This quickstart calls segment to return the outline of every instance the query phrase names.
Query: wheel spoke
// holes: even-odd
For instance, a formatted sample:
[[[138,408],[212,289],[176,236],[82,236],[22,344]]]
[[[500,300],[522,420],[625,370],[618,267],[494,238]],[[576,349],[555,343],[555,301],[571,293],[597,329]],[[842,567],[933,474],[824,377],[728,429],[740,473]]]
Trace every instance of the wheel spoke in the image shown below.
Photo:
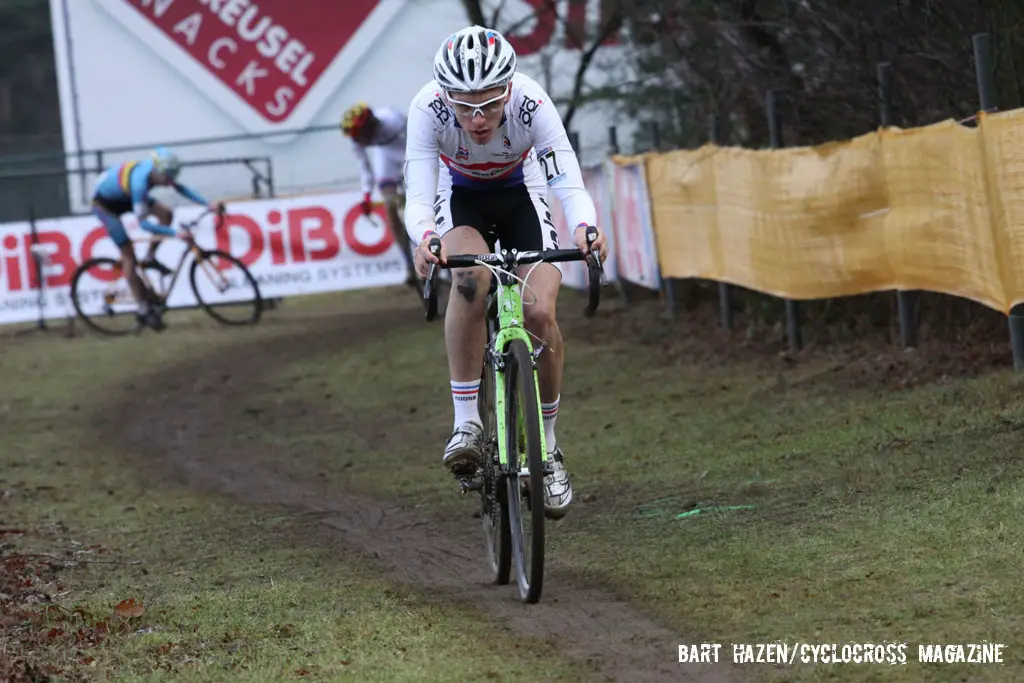
[[[94,330],[110,335],[122,335],[130,333],[138,329],[137,313],[138,305],[123,274],[119,261],[115,259],[103,257],[86,261],[77,269],[72,279],[71,293],[73,306],[84,322]]]
[[[257,323],[262,313],[262,300],[258,285],[251,273],[241,261],[224,252],[213,250],[198,254],[190,269],[190,281],[193,292],[198,302],[210,316],[221,323],[231,325],[244,325]]]

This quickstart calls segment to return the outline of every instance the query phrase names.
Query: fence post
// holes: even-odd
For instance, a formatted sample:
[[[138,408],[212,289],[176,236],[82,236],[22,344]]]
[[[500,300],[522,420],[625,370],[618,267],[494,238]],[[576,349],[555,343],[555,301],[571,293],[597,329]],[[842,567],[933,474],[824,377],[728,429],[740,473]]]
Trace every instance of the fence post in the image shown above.
[[[718,282],[720,325],[726,329],[732,329],[731,287],[730,284],[725,282]],[[720,144],[722,136],[721,125],[721,118],[716,114],[709,115],[709,142],[716,145]]]
[[[38,288],[37,304],[39,311],[39,315],[36,327],[40,330],[46,330],[47,326],[45,321],[44,310],[46,279],[43,268],[43,257],[39,250],[39,243],[36,220],[36,211],[35,202],[29,202],[29,219],[31,239],[31,259],[35,274],[35,278]],[[29,281],[32,282],[31,275]]]
[[[778,112],[776,90],[770,90],[766,93],[765,105],[768,122],[771,148],[776,149],[783,147],[780,118]],[[796,354],[802,347],[802,339],[799,316],[799,309],[796,301],[785,299],[785,307],[787,322],[787,334],[790,351]]]
[[[662,284],[666,307],[669,318],[674,320],[677,307],[678,295],[676,278],[663,278],[662,277]],[[660,127],[657,121],[650,121],[649,125],[651,136],[651,150],[656,152],[660,151],[661,143]]]
[[[620,149],[617,134],[617,128],[611,125],[608,130],[610,155],[619,155]],[[618,279],[618,291],[622,297],[627,306],[631,303],[631,297],[628,285],[620,276]],[[613,178],[608,177],[607,182],[612,184],[606,186],[613,196],[615,191],[613,183]],[[617,259],[618,254],[609,254],[610,258]],[[614,222],[614,211],[612,219]]]
[[[897,290],[897,300],[901,347],[905,349],[916,347],[917,343],[917,327],[916,323],[918,294],[914,291]],[[893,79],[891,63],[885,62],[877,64],[877,72],[880,124],[886,128],[893,125],[892,116],[892,85]]]
[[[260,199],[260,176],[258,172],[251,163],[252,160],[246,159],[244,163],[249,169],[251,173],[252,190],[253,194],[253,199]]]
[[[980,108],[984,113],[996,110],[998,105],[994,82],[994,73],[991,48],[991,39],[989,33],[979,33],[972,36],[976,71],[976,77]],[[1014,369],[1019,372],[1024,370],[1024,306],[1018,304],[1011,308],[1008,318],[1008,322]]]

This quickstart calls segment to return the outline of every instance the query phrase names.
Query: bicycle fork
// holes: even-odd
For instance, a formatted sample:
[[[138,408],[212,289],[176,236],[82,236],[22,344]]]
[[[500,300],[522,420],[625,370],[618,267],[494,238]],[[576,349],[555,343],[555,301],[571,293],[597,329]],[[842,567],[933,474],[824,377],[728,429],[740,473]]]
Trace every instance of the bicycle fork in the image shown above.
[[[506,428],[509,407],[507,401],[507,389],[508,379],[505,373],[506,363],[503,355],[498,355],[495,361],[495,402],[496,425],[498,448],[499,471],[501,476],[517,476],[522,480],[524,491],[528,491],[529,472],[524,453],[518,451],[514,453],[508,452],[508,435]],[[546,455],[546,440],[541,416],[537,414],[537,419],[541,421],[540,437],[543,467],[543,474],[547,476],[553,472],[550,460]],[[531,366],[530,371],[533,377],[532,390],[537,393],[537,404],[539,405],[539,386],[537,375],[536,361],[539,354],[546,347],[542,345],[531,354]],[[518,430],[516,443],[525,448],[526,441],[525,423],[516,415],[513,420],[514,428]],[[524,409],[520,404],[517,408],[517,413]]]

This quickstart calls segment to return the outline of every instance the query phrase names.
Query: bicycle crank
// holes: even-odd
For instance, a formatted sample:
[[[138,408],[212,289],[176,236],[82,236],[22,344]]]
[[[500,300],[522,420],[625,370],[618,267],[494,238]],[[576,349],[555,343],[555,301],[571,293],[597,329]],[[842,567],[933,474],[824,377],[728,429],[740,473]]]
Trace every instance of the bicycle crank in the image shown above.
[[[455,478],[459,481],[460,489],[460,494],[465,495],[471,491],[480,491],[483,487],[483,479],[474,475],[455,475]]]

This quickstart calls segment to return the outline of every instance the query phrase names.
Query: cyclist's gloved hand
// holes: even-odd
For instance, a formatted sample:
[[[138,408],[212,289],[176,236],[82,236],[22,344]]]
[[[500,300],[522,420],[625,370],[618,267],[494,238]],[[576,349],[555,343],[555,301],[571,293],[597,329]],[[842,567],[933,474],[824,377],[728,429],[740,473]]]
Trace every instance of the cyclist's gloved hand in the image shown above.
[[[573,236],[575,244],[586,254],[592,249],[596,250],[603,264],[606,261],[608,250],[606,237],[603,231],[597,227],[597,237],[593,244],[588,246],[586,238],[587,225],[582,223],[575,228]]]
[[[370,193],[365,193],[363,201],[361,206],[363,211],[364,216],[369,217],[373,210],[373,206]]]
[[[438,258],[428,249],[432,239],[438,237],[437,233],[431,231],[427,231],[414,252],[414,265],[417,273],[421,279],[425,279],[429,273],[430,263],[445,262],[447,253],[444,243],[442,242]]]

